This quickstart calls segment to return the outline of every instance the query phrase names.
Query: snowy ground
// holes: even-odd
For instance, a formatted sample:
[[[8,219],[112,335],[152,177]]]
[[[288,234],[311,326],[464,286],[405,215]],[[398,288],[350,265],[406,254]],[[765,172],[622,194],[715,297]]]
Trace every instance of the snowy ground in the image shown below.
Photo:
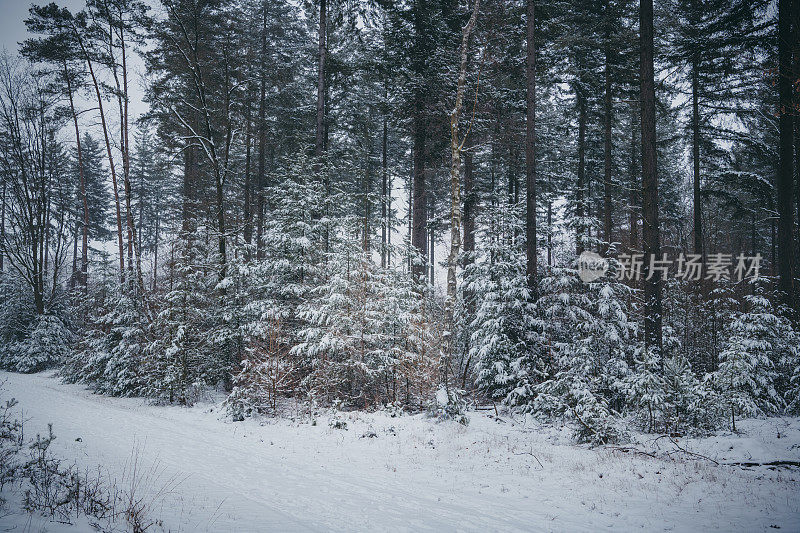
[[[594,531],[598,530],[685,531],[800,531],[800,473],[797,469],[741,468],[677,453],[671,460],[610,448],[590,448],[570,445],[568,431],[505,418],[503,424],[482,413],[471,413],[468,428],[451,422],[438,424],[422,416],[390,417],[388,413],[339,415],[347,422],[347,430],[329,428],[327,414],[311,419],[229,422],[214,404],[187,408],[152,406],[141,400],[95,396],[80,386],[66,385],[45,374],[27,375],[0,373],[0,382],[5,381],[3,397],[16,396],[27,420],[26,435],[46,431],[46,422],[53,422],[57,439],[52,448],[61,457],[87,467],[105,466],[112,475],[121,477],[132,456],[138,457],[142,491],[164,492],[152,510],[170,531],[449,531]],[[723,434],[703,440],[680,439],[680,447],[721,462],[800,460],[800,419],[774,419],[741,421],[742,435]],[[641,436],[639,451],[661,454],[676,449],[673,443]],[[67,528],[37,519],[16,531],[83,531],[89,526]],[[25,524],[23,516],[0,518],[0,532],[5,526]]]

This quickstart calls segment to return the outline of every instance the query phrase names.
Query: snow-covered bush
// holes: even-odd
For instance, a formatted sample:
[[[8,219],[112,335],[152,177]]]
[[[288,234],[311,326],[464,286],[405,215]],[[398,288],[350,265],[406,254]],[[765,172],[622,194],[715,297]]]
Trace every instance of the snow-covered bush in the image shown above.
[[[700,379],[694,373],[687,359],[679,354],[664,360],[663,367],[663,380],[664,400],[661,412],[663,427],[667,433],[674,434],[705,432],[715,429],[719,418],[719,400],[708,380]]]
[[[619,440],[623,435],[616,423],[617,411],[611,408],[611,402],[621,403],[620,383],[628,373],[626,361],[634,328],[627,318],[622,300],[628,289],[613,279],[614,269],[610,270],[605,277],[589,284],[580,281],[575,270],[555,267],[540,283],[541,296],[536,306],[544,326],[545,344],[550,355],[550,374],[536,389],[537,396],[527,409],[547,417],[562,418],[573,422],[578,440],[597,444]]]
[[[531,386],[541,379],[541,370],[537,357],[531,357],[533,329],[531,310],[531,295],[527,284],[524,245],[519,238],[517,244],[512,244],[511,239],[522,233],[520,208],[489,206],[481,217],[485,228],[494,228],[498,236],[483,235],[485,243],[464,271],[463,292],[475,310],[467,327],[468,332],[469,358],[475,362],[475,381],[480,391],[493,401],[523,403]]]
[[[12,349],[17,343],[25,340],[36,317],[36,311],[33,301],[33,296],[27,286],[15,277],[8,273],[0,273],[0,319],[0,368],[6,368],[13,369],[14,365],[11,360],[14,354]]]
[[[713,377],[713,382],[728,413],[734,431],[736,417],[773,413],[784,406],[784,399],[775,389],[776,365],[787,359],[796,358],[797,346],[796,341],[797,337],[788,321],[774,312],[771,302],[764,295],[759,285],[755,285],[753,295],[744,296],[744,310],[737,313],[727,328],[723,349],[719,356],[719,367]]]
[[[152,341],[147,346],[142,358],[141,376],[144,382],[144,394],[167,401],[188,405],[193,403],[200,388],[215,383],[218,354],[206,349],[209,344],[209,331],[211,323],[209,296],[219,276],[213,267],[218,264],[211,259],[207,268],[202,268],[207,257],[197,238],[191,238],[190,246],[181,253],[181,258],[176,267],[176,281],[172,290],[167,293],[160,305],[160,310],[149,328]]]
[[[437,391],[434,400],[430,403],[429,410],[429,415],[437,417],[439,421],[448,420],[453,420],[464,426],[469,425],[469,418],[466,414],[467,404],[464,391],[441,385]]]
[[[59,317],[45,314],[37,316],[24,341],[19,342],[10,348],[13,353],[10,362],[15,370],[22,372],[36,372],[63,362],[71,352],[74,336]]]
[[[637,347],[634,355],[635,369],[633,373],[625,379],[625,386],[628,399],[635,409],[643,410],[646,414],[647,430],[653,432],[656,428],[656,421],[661,419],[661,412],[665,406],[666,394],[664,378],[661,371],[662,367],[660,355],[651,347],[642,344]]]
[[[309,370],[302,384],[314,398],[326,401],[341,398],[351,405],[363,406],[397,400],[389,383],[403,377],[412,378],[414,361],[409,355],[415,342],[415,318],[421,296],[415,292],[411,278],[390,268],[382,269],[373,263],[364,252],[354,230],[358,223],[355,218],[340,221],[335,238],[335,248],[327,257],[328,278],[313,290],[305,303],[298,308],[297,316],[305,326],[298,332],[299,342],[290,350]]]
[[[294,359],[290,354],[281,331],[281,323],[279,318],[273,317],[261,322],[257,327],[253,323],[249,336],[249,342],[238,373],[234,378],[234,386],[225,403],[229,413],[234,420],[240,420],[255,413],[276,412],[280,395],[294,393],[296,379],[295,374]]]

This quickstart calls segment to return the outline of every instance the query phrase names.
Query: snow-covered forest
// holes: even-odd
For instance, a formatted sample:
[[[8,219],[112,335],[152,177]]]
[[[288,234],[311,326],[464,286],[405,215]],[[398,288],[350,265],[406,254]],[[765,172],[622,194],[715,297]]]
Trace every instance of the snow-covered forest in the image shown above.
[[[718,527],[727,529],[799,528],[800,412],[800,4],[790,0],[77,0],[32,5],[24,20],[25,38],[0,56],[0,367],[8,406],[0,414],[0,519],[16,506],[63,523],[68,504],[77,527],[214,531],[215,515],[204,510],[203,521],[143,522],[113,487],[101,506],[99,481],[91,499],[72,488],[95,479],[51,465],[84,451],[24,430],[25,397],[33,406],[33,422],[88,434],[92,417],[70,414],[60,402],[104,416],[132,411],[130,422],[212,443],[254,461],[279,461],[274,452],[231,444],[237,434],[290,440],[294,456],[302,440],[357,433],[376,447],[343,437],[339,444],[392,465],[390,435],[409,445],[439,447],[436,458],[461,462],[467,470],[434,468],[429,458],[400,454],[445,488],[457,483],[486,483],[489,491],[513,485],[506,517],[494,511],[474,522],[456,522],[452,496],[406,501],[400,512],[435,518],[403,524],[383,503],[354,522],[342,522],[347,506],[285,523],[290,530],[321,529],[569,530]],[[696,522],[641,521],[613,497],[599,523],[595,508],[543,509],[538,523],[521,508],[532,477],[547,479],[551,499],[577,482],[594,483],[573,463],[607,461],[612,472],[654,463],[704,485],[675,498],[711,498],[716,506]],[[767,502],[766,493],[781,494],[771,510],[736,507],[720,487],[744,487],[741,500]],[[297,517],[296,504],[260,494],[269,501],[269,530],[280,530],[280,512]],[[179,440],[143,426],[121,438],[149,435],[174,453]],[[647,477],[623,490],[667,491]],[[300,499],[305,481],[289,476],[285,493]],[[96,465],[113,449],[86,442]],[[488,464],[508,460],[493,479]],[[95,440],[117,430],[100,424]],[[464,506],[483,509],[471,493]],[[343,458],[325,451],[319,463]],[[523,505],[542,505],[538,494]]]

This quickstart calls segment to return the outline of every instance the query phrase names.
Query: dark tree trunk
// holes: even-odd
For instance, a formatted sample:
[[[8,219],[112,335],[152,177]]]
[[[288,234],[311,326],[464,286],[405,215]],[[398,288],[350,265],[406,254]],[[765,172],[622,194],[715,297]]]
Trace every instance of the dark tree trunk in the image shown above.
[[[372,215],[372,207],[370,198],[372,187],[372,169],[369,128],[365,128],[365,137],[364,141],[367,148],[365,152],[365,174],[363,182],[363,227],[362,250],[366,255],[369,251],[371,246],[370,237],[371,228],[370,224]]]
[[[253,231],[252,224],[251,201],[251,152],[252,130],[251,104],[249,96],[246,106],[245,162],[244,179],[244,190],[243,237],[245,242],[248,247],[252,244],[252,235]],[[250,255],[248,250],[247,255]]]
[[[428,208],[431,212],[427,215],[429,221],[427,234],[429,251],[428,254],[428,267],[429,265],[428,280],[429,284],[433,287],[435,279],[435,237],[434,218],[435,216],[432,202],[428,202]]]
[[[388,203],[391,192],[389,189],[388,178],[388,159],[387,155],[388,147],[388,121],[384,111],[382,134],[382,155],[381,168],[382,172],[381,197],[381,265],[385,269],[389,263],[388,252],[389,243],[388,241],[390,229],[389,224],[389,210]]]
[[[526,24],[527,44],[527,54],[525,66],[525,77],[527,82],[526,95],[527,112],[525,128],[525,212],[525,248],[526,264],[525,273],[528,279],[528,287],[535,292],[536,284],[537,258],[536,253],[536,7],[533,0],[528,0],[527,7],[528,15]]]
[[[793,197],[792,126],[793,119],[791,110],[792,96],[791,62],[792,38],[791,24],[792,16],[792,0],[778,0],[778,48],[779,70],[778,82],[779,102],[779,145],[778,149],[779,167],[776,185],[778,220],[778,240],[777,244],[779,283],[779,289],[784,293],[787,305],[794,310],[795,304],[793,233],[793,209],[791,203]]]
[[[658,185],[656,157],[655,91],[653,57],[654,51],[653,0],[640,0],[640,61],[642,156],[643,245],[645,256],[646,273],[649,269],[648,263],[651,256],[660,259],[660,245],[658,199]],[[660,273],[654,273],[651,279],[644,281],[645,315],[644,320],[646,345],[661,354],[662,348],[662,328],[661,277]]]
[[[320,0],[319,11],[318,44],[318,75],[317,94],[316,117],[315,155],[318,160],[318,165],[325,149],[325,103],[326,83],[325,85],[326,65],[327,0]]]
[[[612,62],[609,30],[607,28],[604,56],[605,60],[604,77],[604,184],[603,215],[604,237],[605,241],[610,245],[612,241],[612,139],[612,112],[613,112],[611,91],[612,89],[610,68]],[[608,0],[606,0],[606,10],[610,9]]]
[[[700,128],[699,105],[699,83],[698,60],[694,58],[691,65],[692,89],[692,147],[693,169],[693,221],[694,253],[702,255],[703,251],[702,210],[700,171]]]
[[[73,237],[73,248],[72,269],[68,285],[70,290],[74,289],[78,281],[80,274],[78,270],[77,255],[78,257],[78,242],[80,230],[80,223],[76,215]]]
[[[160,219],[161,215],[160,206],[160,200],[156,199],[155,219],[154,242],[153,274],[152,283],[152,291],[155,292],[157,288],[158,266],[158,257],[160,233]]]
[[[263,9],[263,14],[261,42],[260,85],[258,120],[258,140],[259,144],[257,186],[258,191],[257,198],[256,256],[258,260],[264,257],[263,238],[265,207],[264,189],[266,184],[266,71],[265,59],[266,55],[266,2]]]
[[[184,166],[182,190],[183,201],[182,206],[182,230],[188,239],[191,233],[194,229],[193,221],[195,216],[194,207],[194,189],[199,180],[198,148],[190,137],[192,133],[188,132],[187,136],[189,139],[184,150]]]
[[[576,242],[576,250],[578,256],[583,252],[583,241],[585,229],[582,218],[586,215],[585,196],[586,189],[585,174],[585,148],[586,126],[586,102],[582,87],[579,87],[576,92],[579,117],[578,118],[578,163],[577,176],[576,199],[576,215],[578,219]]]
[[[636,104],[632,102],[631,111],[630,136],[630,185],[629,208],[629,247],[631,251],[638,249],[639,244],[638,240],[638,226],[639,222],[638,211],[638,207],[640,203],[638,192],[640,188],[637,169],[640,167],[637,160],[637,130],[640,131],[639,119]]]
[[[411,241],[412,245],[419,253],[422,264],[414,264],[412,270],[417,277],[424,276],[426,271],[424,264],[428,256],[427,249],[427,237],[428,227],[425,162],[426,127],[424,113],[424,105],[419,96],[414,109],[413,153],[414,159],[413,165],[412,204],[412,230]]]
[[[473,156],[469,146],[464,153],[464,236],[463,240],[464,246],[464,251],[467,256],[466,262],[472,261],[469,254],[475,251],[475,231],[476,199],[474,189],[473,162]]]
[[[794,135],[794,163],[795,185],[795,194],[798,222],[797,241],[795,245],[795,271],[800,263],[800,81],[800,37],[800,0],[792,0],[792,16],[793,40],[794,44],[793,51],[793,74],[792,81],[794,85],[793,95]],[[795,297],[798,298],[797,304],[800,311],[800,296],[796,292]]]
[[[526,102],[527,106],[526,125],[526,267],[527,282],[530,289],[535,292],[537,271],[537,249],[536,206],[537,197],[536,152],[536,79],[535,4],[534,0],[527,0],[527,11],[526,34],[527,41],[526,60]]]

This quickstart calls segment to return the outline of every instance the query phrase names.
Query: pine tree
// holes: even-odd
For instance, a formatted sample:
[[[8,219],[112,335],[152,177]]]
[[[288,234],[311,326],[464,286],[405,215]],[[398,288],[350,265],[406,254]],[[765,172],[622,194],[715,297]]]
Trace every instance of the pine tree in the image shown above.
[[[730,417],[732,429],[736,430],[736,416],[748,416],[775,412],[783,405],[783,400],[775,389],[775,372],[776,362],[784,348],[782,344],[787,340],[793,338],[791,327],[786,320],[775,315],[768,299],[757,290],[756,294],[746,296],[744,303],[746,309],[734,315],[733,320],[726,330],[726,337],[720,357],[719,369],[714,373],[714,383],[721,396]]]
[[[486,231],[482,236],[486,243],[476,258],[466,266],[464,273],[464,290],[475,303],[475,313],[469,325],[469,358],[475,361],[476,386],[493,401],[517,403],[523,402],[529,388],[540,378],[538,364],[531,362],[527,355],[531,315],[529,306],[530,292],[527,282],[526,257],[523,249],[518,246],[509,246],[506,237],[521,234],[522,227],[520,206],[514,208],[490,206],[482,212],[480,219],[484,228],[493,228],[495,236]]]

